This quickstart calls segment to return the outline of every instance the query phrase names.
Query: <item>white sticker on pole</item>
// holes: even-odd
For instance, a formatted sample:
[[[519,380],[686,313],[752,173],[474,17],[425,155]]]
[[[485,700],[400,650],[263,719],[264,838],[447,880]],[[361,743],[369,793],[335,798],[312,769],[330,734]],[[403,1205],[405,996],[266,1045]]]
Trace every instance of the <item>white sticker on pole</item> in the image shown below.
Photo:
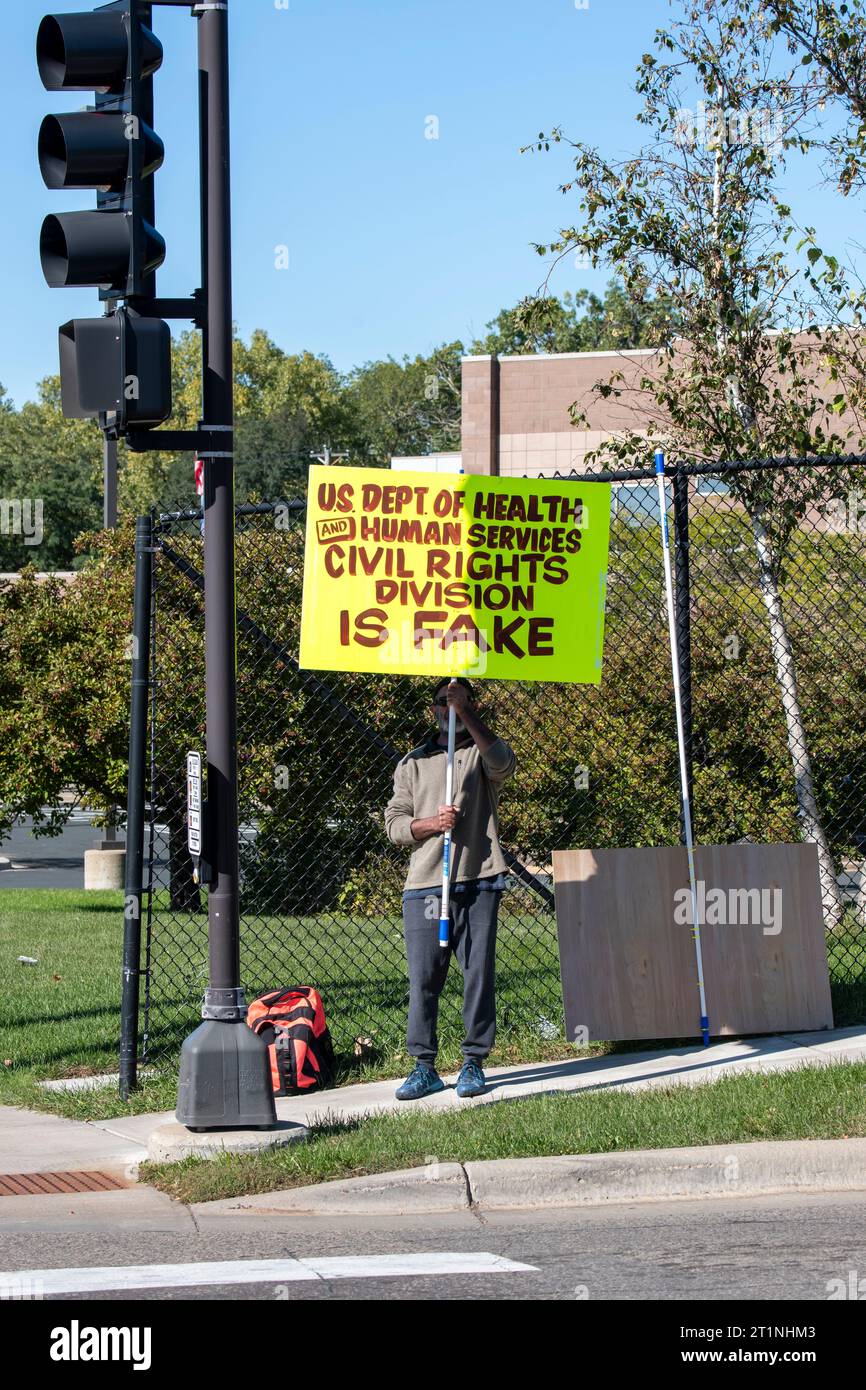
[[[192,751],[187,753],[187,805],[188,847],[190,855],[197,858],[201,856],[202,850],[202,760],[199,752]]]

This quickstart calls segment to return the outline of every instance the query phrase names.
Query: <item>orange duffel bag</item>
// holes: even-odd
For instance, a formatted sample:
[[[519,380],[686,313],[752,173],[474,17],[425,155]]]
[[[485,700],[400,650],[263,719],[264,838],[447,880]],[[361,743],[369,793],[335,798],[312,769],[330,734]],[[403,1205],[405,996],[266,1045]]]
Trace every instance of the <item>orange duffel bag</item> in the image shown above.
[[[250,1003],[247,1015],[247,1024],[268,1046],[274,1094],[278,1096],[301,1094],[330,1087],[334,1079],[334,1052],[321,998],[317,990],[311,986],[271,991]]]

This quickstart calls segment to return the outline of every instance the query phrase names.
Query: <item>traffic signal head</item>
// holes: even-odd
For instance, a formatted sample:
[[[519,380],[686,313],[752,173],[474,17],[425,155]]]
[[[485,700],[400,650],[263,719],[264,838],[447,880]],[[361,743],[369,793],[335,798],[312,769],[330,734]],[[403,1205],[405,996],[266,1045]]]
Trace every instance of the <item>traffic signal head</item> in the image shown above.
[[[138,248],[133,252],[133,231],[130,216],[122,212],[94,211],[52,215],[45,218],[40,237],[40,257],[46,282],[52,287],[77,286],[100,286],[118,284],[126,277],[130,260],[135,253],[142,274],[149,274],[161,264],[165,250],[163,240],[148,223],[142,223],[138,230]]]
[[[37,59],[41,80],[47,90],[94,90],[104,93],[122,93],[128,77],[129,35],[132,5],[107,5],[94,12],[44,16],[37,32]],[[148,27],[134,19],[139,32],[139,76],[149,76],[161,65],[163,48]]]
[[[37,33],[37,61],[43,84],[49,91],[95,91],[95,108],[45,117],[39,133],[38,152],[43,179],[50,189],[96,189],[97,211],[61,213],[46,217],[39,242],[43,271],[49,286],[99,286],[102,298],[153,296],[153,272],[164,261],[165,244],[154,226],[153,175],[163,161],[163,146],[153,129],[152,74],[162,62],[162,47],[149,28],[150,5],[130,0],[118,0],[93,12],[44,16]]]
[[[162,47],[150,29],[151,5],[143,0],[116,0],[91,12],[44,16],[37,33],[37,63],[44,86],[50,91],[94,91],[96,104],[83,110],[45,116],[39,132],[38,157],[44,182],[49,189],[95,189],[96,209],[53,213],[43,219],[39,253],[45,278],[50,287],[95,286],[104,300],[129,302],[104,318],[72,320],[60,329],[61,399],[65,416],[95,418],[121,435],[130,427],[147,428],[166,419],[171,412],[171,337],[163,320],[147,316],[147,302],[155,297],[155,271],[165,257],[165,245],[154,225],[153,175],[164,159],[163,144],[153,130],[153,74],[162,62]]]
[[[49,189],[96,188],[104,192],[123,193],[128,175],[129,155],[128,117],[122,113],[77,112],[45,116],[40,129],[38,143],[39,162],[44,182]],[[148,126],[142,124],[139,137],[144,143],[141,174],[148,177],[160,167],[165,153],[162,142]]]
[[[103,318],[72,320],[60,327],[61,404],[64,416],[74,418],[98,417],[104,413],[112,416],[116,433],[125,434],[128,426],[150,427],[167,419],[171,411],[170,332],[167,324],[160,319],[139,317],[122,306],[115,314]]]

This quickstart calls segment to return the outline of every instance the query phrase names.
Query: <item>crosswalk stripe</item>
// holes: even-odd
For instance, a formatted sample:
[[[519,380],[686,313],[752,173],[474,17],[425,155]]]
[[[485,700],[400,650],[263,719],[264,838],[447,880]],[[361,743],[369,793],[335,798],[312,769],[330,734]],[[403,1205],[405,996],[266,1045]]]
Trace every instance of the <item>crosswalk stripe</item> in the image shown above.
[[[24,1270],[0,1273],[0,1288],[25,1284],[41,1290],[43,1296],[144,1289],[320,1280],[482,1273],[538,1272],[536,1267],[487,1252],[430,1252],[298,1259],[215,1261],[193,1263]]]
[[[359,1277],[359,1272],[365,1277],[430,1274],[537,1272],[536,1267],[511,1260],[491,1253],[457,1252],[449,1253],[432,1252],[415,1254],[390,1254],[377,1256],[313,1258],[301,1261],[322,1279]]]

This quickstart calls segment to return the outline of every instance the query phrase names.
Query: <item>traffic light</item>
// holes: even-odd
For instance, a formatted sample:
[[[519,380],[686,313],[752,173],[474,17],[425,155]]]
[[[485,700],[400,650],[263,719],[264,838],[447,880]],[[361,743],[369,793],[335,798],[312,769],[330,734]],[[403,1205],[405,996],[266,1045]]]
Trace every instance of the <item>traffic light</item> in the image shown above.
[[[149,427],[166,419],[165,402],[171,403],[170,354],[170,332],[167,324],[160,319],[139,317],[122,305],[114,314],[102,318],[71,320],[60,328],[61,405],[64,416],[71,418],[97,417],[104,412],[112,412],[125,424]]]
[[[45,116],[38,136],[38,156],[43,179],[49,189],[96,189],[96,210],[53,213],[44,219],[40,239],[40,258],[45,279],[50,287],[95,286],[110,308],[103,320],[72,320],[59,331],[63,412],[73,416],[111,414],[114,420],[99,422],[124,434],[128,425],[150,426],[166,419],[171,412],[170,335],[166,323],[147,315],[148,301],[155,298],[155,271],[165,257],[165,244],[154,225],[154,175],[164,160],[163,144],[153,129],[153,74],[162,62],[162,47],[150,28],[151,5],[137,0],[119,0],[90,12],[44,16],[37,33],[37,62],[43,85],[50,91],[95,91],[95,105],[84,110]],[[116,300],[128,300],[127,307],[113,311]]]

